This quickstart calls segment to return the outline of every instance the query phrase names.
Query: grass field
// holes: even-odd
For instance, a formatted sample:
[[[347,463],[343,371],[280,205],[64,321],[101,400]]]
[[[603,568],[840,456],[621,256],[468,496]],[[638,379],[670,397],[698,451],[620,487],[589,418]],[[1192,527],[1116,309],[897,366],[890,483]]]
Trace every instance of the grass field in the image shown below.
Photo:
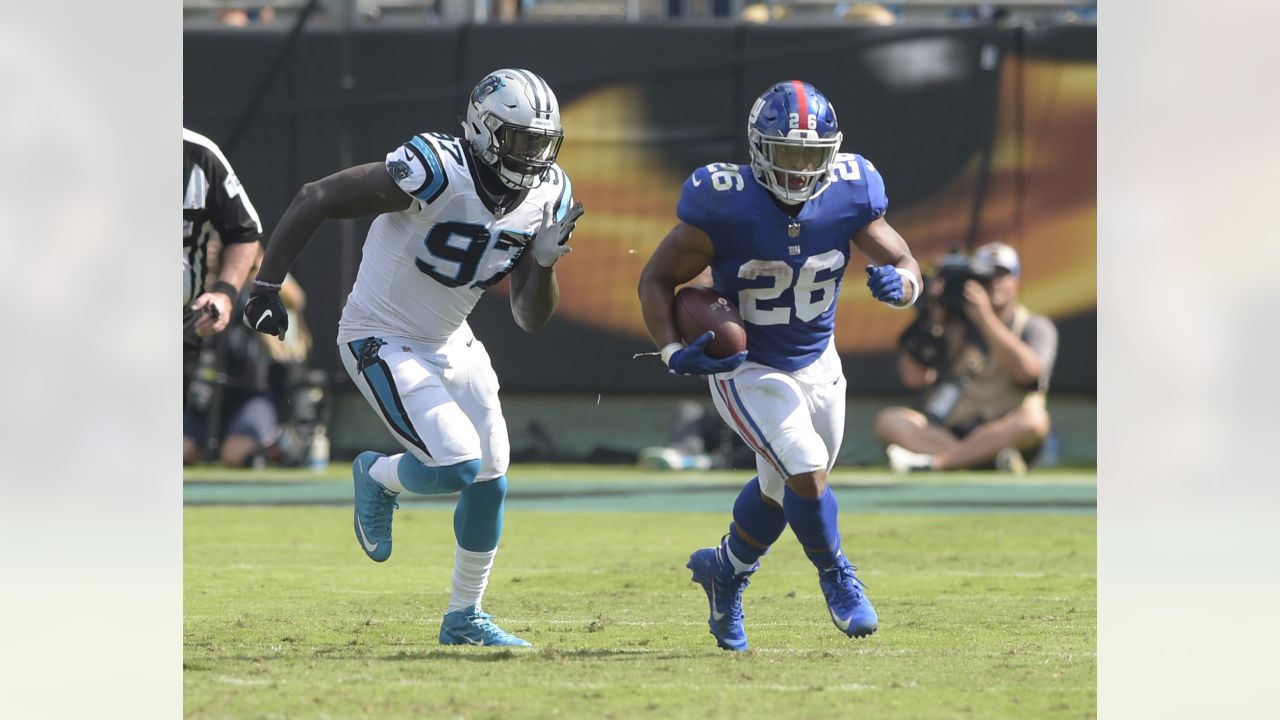
[[[519,490],[643,486],[688,488],[691,479],[626,470],[517,468],[500,552],[485,606],[502,626],[536,645],[527,650],[440,647],[435,639],[448,594],[453,544],[451,515],[442,504],[404,504],[396,517],[394,556],[382,566],[366,560],[352,537],[349,506],[190,504],[185,511],[185,710],[187,717],[478,718],[569,717],[903,717],[1093,717],[1096,697],[1095,520],[1092,510],[980,511],[858,513],[860,493],[901,485],[887,475],[843,472],[837,478],[846,551],[858,565],[881,617],[881,632],[863,641],[846,639],[828,620],[814,574],[789,533],[783,536],[744,597],[751,653],[720,652],[706,629],[706,599],[683,566],[691,549],[714,542],[725,530],[728,512],[690,512],[681,504],[650,513],[641,493],[602,498],[599,505],[561,511],[552,497],[520,499]],[[329,475],[229,475],[223,470],[187,474],[188,503],[202,484],[264,483],[271,488],[330,483],[335,493],[348,481],[340,468]],[[976,474],[929,481],[961,495],[970,486],[986,498],[1006,481]],[[1028,486],[1092,488],[1092,474],[1032,476],[1008,487],[1015,494]],[[721,484],[725,498],[744,478],[737,473],[703,475],[695,482]]]

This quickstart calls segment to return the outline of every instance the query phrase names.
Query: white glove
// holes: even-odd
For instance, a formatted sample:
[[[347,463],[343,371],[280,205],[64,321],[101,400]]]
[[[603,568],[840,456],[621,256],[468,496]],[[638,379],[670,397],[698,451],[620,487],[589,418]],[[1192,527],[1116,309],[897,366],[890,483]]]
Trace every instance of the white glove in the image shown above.
[[[554,221],[554,203],[548,202],[544,207],[542,224],[531,244],[535,261],[544,268],[550,268],[564,255],[572,249],[566,244],[576,224],[576,220],[584,213],[583,205],[576,201],[567,211],[564,218],[559,221]]]

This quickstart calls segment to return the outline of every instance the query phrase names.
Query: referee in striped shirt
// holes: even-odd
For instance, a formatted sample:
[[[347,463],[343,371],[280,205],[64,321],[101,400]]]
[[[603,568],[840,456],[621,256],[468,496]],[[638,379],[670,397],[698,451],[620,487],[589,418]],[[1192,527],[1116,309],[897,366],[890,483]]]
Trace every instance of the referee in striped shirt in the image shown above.
[[[215,143],[204,136],[183,128],[183,262],[184,282],[183,316],[184,324],[184,391],[196,367],[202,338],[222,332],[228,325],[236,299],[262,249],[262,227],[256,211],[227,159]],[[208,243],[213,230],[218,232],[222,248],[218,275],[209,287],[204,287],[208,270]]]

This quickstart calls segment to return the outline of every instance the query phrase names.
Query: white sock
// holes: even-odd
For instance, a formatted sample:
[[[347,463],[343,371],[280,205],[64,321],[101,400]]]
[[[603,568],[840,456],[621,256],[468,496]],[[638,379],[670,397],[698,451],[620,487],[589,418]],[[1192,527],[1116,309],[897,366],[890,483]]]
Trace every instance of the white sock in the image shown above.
[[[474,552],[457,547],[455,557],[455,563],[452,578],[452,592],[447,612],[453,612],[474,606],[479,610],[496,554],[496,549],[486,552]]]
[[[756,569],[755,564],[747,564],[738,559],[726,543],[725,548],[726,554],[730,561],[734,569],[735,575],[744,573]]]
[[[392,456],[380,458],[374,462],[369,471],[372,478],[386,488],[398,493],[406,490],[398,478],[398,465],[404,453]]]

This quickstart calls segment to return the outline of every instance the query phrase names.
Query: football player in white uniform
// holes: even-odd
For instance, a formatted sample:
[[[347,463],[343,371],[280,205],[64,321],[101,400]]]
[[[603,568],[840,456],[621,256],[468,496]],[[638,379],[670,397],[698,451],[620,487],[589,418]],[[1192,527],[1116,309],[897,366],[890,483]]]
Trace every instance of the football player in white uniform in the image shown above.
[[[323,219],[378,215],[368,233],[356,282],[341,316],[338,335],[339,352],[352,379],[406,452],[391,456],[365,451],[354,462],[356,540],[371,559],[384,562],[392,551],[392,517],[400,491],[427,494],[460,493],[453,520],[457,543],[451,597],[439,634],[441,644],[529,645],[491,622],[480,606],[501,534],[510,441],[497,394],[499,384],[484,346],[465,321],[486,289],[511,274],[511,310],[519,327],[533,333],[551,317],[559,300],[554,265],[570,249],[566,243],[584,208],[574,201],[568,176],[554,163],[563,135],[557,100],[545,80],[528,70],[502,69],[487,75],[471,93],[462,139],[442,133],[419,134],[387,154],[385,161],[357,166],[302,186],[273,233],[244,315],[246,324],[261,332],[284,337],[288,320],[278,295],[279,283]]]

